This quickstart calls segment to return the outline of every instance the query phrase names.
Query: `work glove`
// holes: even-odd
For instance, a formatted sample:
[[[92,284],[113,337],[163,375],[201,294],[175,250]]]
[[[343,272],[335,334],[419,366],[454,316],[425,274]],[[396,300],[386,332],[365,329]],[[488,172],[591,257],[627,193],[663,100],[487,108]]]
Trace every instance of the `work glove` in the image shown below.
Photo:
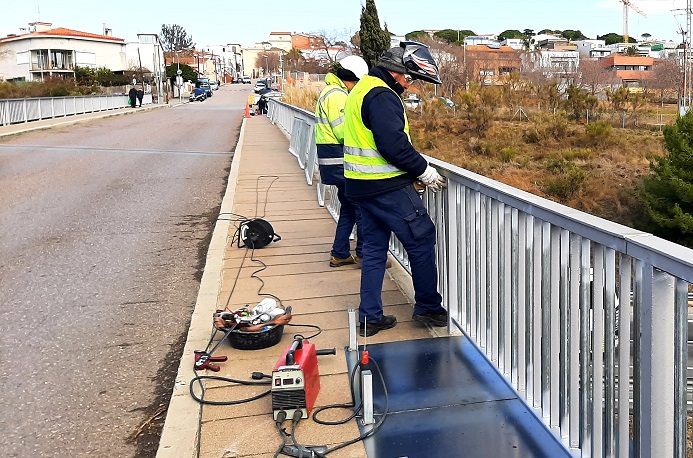
[[[446,186],[445,178],[440,175],[435,168],[429,165],[425,170],[418,178],[425,186],[434,191],[436,191]]]

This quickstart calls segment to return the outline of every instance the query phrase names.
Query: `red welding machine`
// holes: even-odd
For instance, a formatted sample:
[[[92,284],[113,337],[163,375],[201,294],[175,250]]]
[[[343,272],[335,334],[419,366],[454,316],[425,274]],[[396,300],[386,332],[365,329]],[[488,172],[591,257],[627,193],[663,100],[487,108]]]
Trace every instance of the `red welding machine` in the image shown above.
[[[287,347],[275,366],[272,375],[272,386],[271,390],[273,415],[275,422],[278,418],[278,413],[285,410],[288,419],[292,418],[297,409],[302,414],[301,418],[307,418],[314,405],[320,389],[320,384],[317,357],[318,354],[336,354],[334,349],[316,351],[315,346],[302,338],[296,337],[291,346]]]

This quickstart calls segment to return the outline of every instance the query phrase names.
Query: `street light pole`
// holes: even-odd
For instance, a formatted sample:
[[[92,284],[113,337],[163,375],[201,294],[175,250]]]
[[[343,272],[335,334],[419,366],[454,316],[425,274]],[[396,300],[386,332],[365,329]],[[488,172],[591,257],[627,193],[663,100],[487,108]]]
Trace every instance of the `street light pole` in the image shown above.
[[[280,74],[282,81],[282,85],[283,83],[284,78],[284,74],[283,57],[282,52],[279,53],[280,67]]]
[[[177,69],[176,84],[178,87],[179,99],[179,103],[182,103],[181,83],[182,81],[182,72],[180,69],[180,50],[176,50],[175,53],[176,53],[177,61]]]

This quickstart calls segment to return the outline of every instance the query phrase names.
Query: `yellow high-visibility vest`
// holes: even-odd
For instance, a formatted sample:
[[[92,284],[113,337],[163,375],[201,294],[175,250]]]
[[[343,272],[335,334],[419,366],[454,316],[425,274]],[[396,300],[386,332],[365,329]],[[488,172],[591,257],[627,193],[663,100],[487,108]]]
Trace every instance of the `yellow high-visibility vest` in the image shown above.
[[[372,131],[364,125],[361,115],[361,110],[364,98],[371,90],[377,87],[383,87],[392,90],[380,79],[366,74],[354,87],[347,98],[344,116],[344,174],[347,179],[377,180],[390,178],[405,174],[406,172],[391,164],[381,156],[377,149]],[[404,116],[405,123],[404,131],[409,139],[409,124],[405,111]]]
[[[321,91],[316,105],[315,114],[315,141],[317,145],[324,144],[343,144],[343,137],[344,105],[348,94],[346,86],[343,83],[335,74],[328,73],[325,79],[327,86]]]

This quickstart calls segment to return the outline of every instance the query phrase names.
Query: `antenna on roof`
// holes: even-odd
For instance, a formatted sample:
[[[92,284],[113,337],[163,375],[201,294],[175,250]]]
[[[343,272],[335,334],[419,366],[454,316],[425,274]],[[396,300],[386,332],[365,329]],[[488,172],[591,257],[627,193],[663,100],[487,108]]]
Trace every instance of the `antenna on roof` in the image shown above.
[[[37,11],[38,19],[39,23],[41,21],[40,12],[40,6],[37,6]]]

